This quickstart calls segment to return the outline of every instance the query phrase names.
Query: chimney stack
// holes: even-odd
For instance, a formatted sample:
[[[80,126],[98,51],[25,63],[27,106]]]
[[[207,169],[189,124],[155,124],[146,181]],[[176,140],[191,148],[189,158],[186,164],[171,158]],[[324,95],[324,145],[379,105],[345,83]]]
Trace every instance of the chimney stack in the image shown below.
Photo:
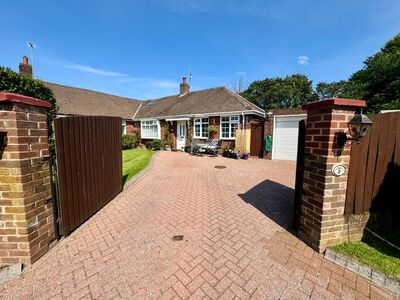
[[[180,85],[180,95],[182,95],[186,93],[189,93],[190,89],[190,85],[186,82],[186,78],[185,75],[182,79],[182,83]]]
[[[23,62],[19,64],[19,72],[20,74],[28,77],[32,77],[33,73],[32,67],[33,66],[29,65],[28,57],[27,56],[23,56],[22,61]]]

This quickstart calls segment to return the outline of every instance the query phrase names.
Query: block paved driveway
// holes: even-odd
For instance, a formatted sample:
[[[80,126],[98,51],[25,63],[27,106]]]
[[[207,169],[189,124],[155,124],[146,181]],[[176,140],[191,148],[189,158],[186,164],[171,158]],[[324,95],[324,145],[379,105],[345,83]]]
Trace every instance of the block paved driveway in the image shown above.
[[[117,197],[87,222],[66,238],[61,241],[34,265],[26,270],[21,278],[0,286],[1,298],[8,299],[93,299],[123,298],[128,299],[217,299],[305,299],[368,298],[383,299],[392,297],[362,278],[328,262],[285,229],[291,223],[295,164],[290,162],[260,160],[238,161],[224,158],[192,157],[184,153],[160,152],[151,171]],[[173,235],[184,235],[184,241],[172,241]],[[214,165],[225,165],[227,169],[215,169]]]

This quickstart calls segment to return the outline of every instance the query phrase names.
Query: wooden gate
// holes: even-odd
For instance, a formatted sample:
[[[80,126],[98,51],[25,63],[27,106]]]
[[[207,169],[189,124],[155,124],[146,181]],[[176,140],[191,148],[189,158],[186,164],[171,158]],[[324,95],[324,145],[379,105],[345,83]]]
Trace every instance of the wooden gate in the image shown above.
[[[305,149],[306,127],[306,123],[304,119],[299,122],[298,141],[296,167],[295,189],[294,214],[294,228],[298,228],[300,221],[301,210],[302,192],[304,172],[304,153]]]
[[[397,195],[400,182],[400,175],[399,171],[400,165],[400,113],[385,113],[369,117],[374,123],[367,133],[367,135],[361,139],[360,143],[356,143],[352,144],[345,208],[345,212],[349,214],[360,214],[369,210],[373,201],[377,200],[378,193],[381,195]],[[398,197],[382,197],[389,198],[393,201],[398,200]]]
[[[58,182],[58,199],[60,216],[60,231],[63,236],[68,234],[88,219],[97,211],[122,191],[122,158],[121,141],[122,137],[121,118],[115,117],[99,117],[85,116],[83,117],[69,117],[55,119],[56,154]]]
[[[258,157],[262,157],[263,155],[263,144],[264,126],[264,122],[260,122],[256,123],[251,123],[251,132],[250,151],[250,155],[253,156]]]

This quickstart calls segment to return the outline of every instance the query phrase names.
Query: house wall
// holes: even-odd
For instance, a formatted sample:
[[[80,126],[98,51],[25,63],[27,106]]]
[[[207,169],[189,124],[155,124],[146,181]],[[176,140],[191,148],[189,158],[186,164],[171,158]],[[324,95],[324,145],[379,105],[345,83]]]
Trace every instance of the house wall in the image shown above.
[[[276,109],[266,110],[266,116],[264,126],[264,141],[267,135],[271,135],[273,137],[274,117],[274,116],[285,115],[291,115],[304,114],[308,113],[300,108],[302,107],[297,107],[299,108]],[[264,157],[268,159],[272,159],[272,151],[269,152],[265,152]],[[272,112],[272,115],[270,116],[267,115],[268,112]]]
[[[140,122],[134,121],[126,121],[126,134],[131,135],[135,134],[139,136],[140,136]]]

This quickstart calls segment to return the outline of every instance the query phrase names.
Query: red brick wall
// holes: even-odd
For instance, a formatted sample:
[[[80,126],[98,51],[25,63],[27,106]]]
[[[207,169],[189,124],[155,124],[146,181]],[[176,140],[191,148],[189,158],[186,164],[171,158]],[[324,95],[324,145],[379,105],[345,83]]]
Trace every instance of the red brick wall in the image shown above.
[[[46,117],[46,109],[20,103],[0,102],[0,132],[7,132],[7,145],[0,152],[0,208],[1,212],[0,227],[0,265],[8,265],[20,262],[24,264],[32,263],[47,251],[50,243],[54,238],[54,228],[51,195],[50,175],[48,157],[48,145]]]

